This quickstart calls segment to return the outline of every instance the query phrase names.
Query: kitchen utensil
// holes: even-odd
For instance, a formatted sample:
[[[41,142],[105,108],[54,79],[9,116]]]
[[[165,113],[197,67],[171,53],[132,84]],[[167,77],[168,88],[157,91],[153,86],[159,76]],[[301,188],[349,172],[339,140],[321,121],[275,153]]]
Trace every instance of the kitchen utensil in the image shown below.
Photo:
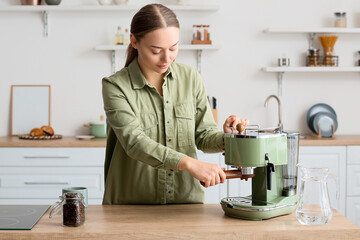
[[[90,135],[95,136],[97,138],[105,138],[106,136],[106,122],[104,120],[104,116],[101,116],[100,119],[100,121],[92,122],[89,123],[91,124],[84,124],[84,127],[89,127],[90,131]]]
[[[324,55],[327,56],[332,56],[333,54],[333,49],[336,42],[338,38],[337,36],[319,36],[319,40],[320,40],[322,47],[323,45]]]
[[[49,207],[49,205],[0,205],[0,230],[31,230],[32,228],[38,221],[41,217],[47,210]]]
[[[230,178],[236,178],[245,179],[252,178],[252,195],[243,197],[229,197],[221,199],[221,205],[226,215],[237,218],[252,220],[261,220],[292,213],[295,210],[297,201],[295,191],[297,173],[296,168],[298,149],[298,133],[290,133],[280,132],[277,127],[269,129],[260,129],[259,127],[249,126],[245,129],[244,134],[225,134],[224,138],[225,146],[225,164],[236,167],[235,171],[227,172],[226,174],[228,179],[231,172],[233,176]],[[286,171],[283,173],[284,167]]]
[[[336,175],[330,173],[328,168],[314,167],[307,167],[302,165],[298,165],[301,173],[301,181],[299,193],[299,200],[296,211],[296,217],[301,224],[306,225],[322,225],[326,224],[332,219],[333,213],[330,203],[326,181],[328,177],[332,177],[336,183],[336,194],[337,200],[339,195],[339,190],[338,183]]]
[[[333,114],[337,117],[335,110],[329,105],[324,103],[319,103],[314,105],[307,111],[306,117],[307,121],[308,128],[309,127],[314,133],[315,131],[315,130],[313,126],[313,119],[316,114],[320,112],[328,112]]]
[[[45,0],[45,3],[48,5],[59,5],[61,2],[61,0]]]
[[[88,203],[88,189],[85,187],[70,187],[68,188],[63,188],[62,191],[63,195],[65,193],[81,193],[84,199],[85,206],[85,210],[87,209]]]
[[[286,131],[287,137],[287,164],[282,166],[283,180],[283,196],[291,196],[296,194],[297,182],[297,169],[299,150],[299,141],[300,133],[298,132]]]
[[[41,0],[21,0],[21,4],[24,5],[39,5],[41,4]]]
[[[334,132],[337,130],[338,124],[336,116],[334,114],[326,112],[320,112],[316,114],[313,119],[313,125],[315,133],[320,134],[325,137],[329,137],[333,135],[333,129],[334,127]],[[320,130],[319,128],[320,126]]]

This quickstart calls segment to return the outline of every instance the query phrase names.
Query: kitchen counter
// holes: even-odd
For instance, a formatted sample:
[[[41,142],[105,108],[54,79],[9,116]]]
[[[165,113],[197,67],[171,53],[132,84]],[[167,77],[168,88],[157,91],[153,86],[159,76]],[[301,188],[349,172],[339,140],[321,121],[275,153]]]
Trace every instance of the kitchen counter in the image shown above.
[[[96,138],[89,140],[79,140],[74,136],[64,136],[60,139],[52,140],[31,140],[19,139],[18,137],[4,136],[0,138],[0,147],[106,147],[106,138]]]
[[[65,136],[61,139],[55,140],[24,140],[17,137],[4,136],[0,138],[0,147],[106,147],[106,138],[97,138],[90,140],[79,140],[72,136]],[[360,145],[360,135],[338,135],[334,138],[318,138],[312,135],[308,135],[301,139],[300,140],[300,146],[337,146],[356,145]]]
[[[300,139],[300,146],[341,146],[356,145],[360,145],[360,135],[335,135],[335,138],[326,137],[322,138],[319,138],[313,135],[306,135],[304,139]]]
[[[353,223],[338,212],[334,212],[334,218],[325,226],[303,226],[298,222],[293,214],[262,221],[249,221],[232,218],[225,216],[219,204],[190,204],[186,205],[116,205],[110,206],[90,205],[87,210],[85,224],[76,228],[60,226],[61,218],[59,214],[49,220],[47,212],[31,231],[1,231],[1,239],[84,239],[163,239],[259,239],[329,239],[360,239],[360,229]]]

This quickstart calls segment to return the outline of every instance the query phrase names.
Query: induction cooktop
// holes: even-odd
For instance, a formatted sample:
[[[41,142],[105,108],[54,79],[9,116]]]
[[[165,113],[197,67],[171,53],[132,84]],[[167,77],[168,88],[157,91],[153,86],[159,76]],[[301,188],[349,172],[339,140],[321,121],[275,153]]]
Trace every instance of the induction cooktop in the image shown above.
[[[31,230],[32,228],[38,221],[41,217],[47,210],[49,207],[49,205],[0,205],[0,230]]]

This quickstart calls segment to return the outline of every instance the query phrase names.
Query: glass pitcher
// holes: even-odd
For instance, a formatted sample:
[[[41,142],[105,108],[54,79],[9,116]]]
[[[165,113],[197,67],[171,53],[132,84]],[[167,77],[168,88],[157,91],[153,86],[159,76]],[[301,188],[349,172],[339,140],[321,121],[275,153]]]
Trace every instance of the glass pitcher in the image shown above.
[[[339,192],[338,181],[336,175],[330,173],[328,168],[314,167],[308,167],[298,164],[301,174],[301,181],[299,193],[298,198],[298,203],[296,211],[296,217],[301,224],[306,225],[322,225],[326,224],[332,219],[333,213],[330,202],[327,185],[327,178],[330,177],[335,180],[336,184],[336,199],[339,200]]]

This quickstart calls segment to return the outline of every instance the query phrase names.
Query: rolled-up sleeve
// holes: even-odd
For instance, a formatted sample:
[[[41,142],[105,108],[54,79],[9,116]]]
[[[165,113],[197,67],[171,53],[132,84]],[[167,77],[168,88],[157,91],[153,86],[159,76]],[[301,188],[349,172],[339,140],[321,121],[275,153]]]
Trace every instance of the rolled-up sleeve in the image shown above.
[[[212,153],[221,152],[223,148],[223,139],[224,133],[219,131],[216,123],[212,114],[211,109],[208,102],[204,84],[200,75],[196,70],[195,88],[196,110],[196,120],[195,140],[197,148],[202,151],[208,153]]]
[[[104,107],[107,118],[107,123],[113,130],[120,144],[128,156],[132,158],[157,168],[161,168],[167,170],[178,171],[178,166],[179,162],[186,154],[180,153],[153,140],[146,135],[143,128],[130,105],[126,96],[118,85],[109,78],[103,78],[102,85]]]

